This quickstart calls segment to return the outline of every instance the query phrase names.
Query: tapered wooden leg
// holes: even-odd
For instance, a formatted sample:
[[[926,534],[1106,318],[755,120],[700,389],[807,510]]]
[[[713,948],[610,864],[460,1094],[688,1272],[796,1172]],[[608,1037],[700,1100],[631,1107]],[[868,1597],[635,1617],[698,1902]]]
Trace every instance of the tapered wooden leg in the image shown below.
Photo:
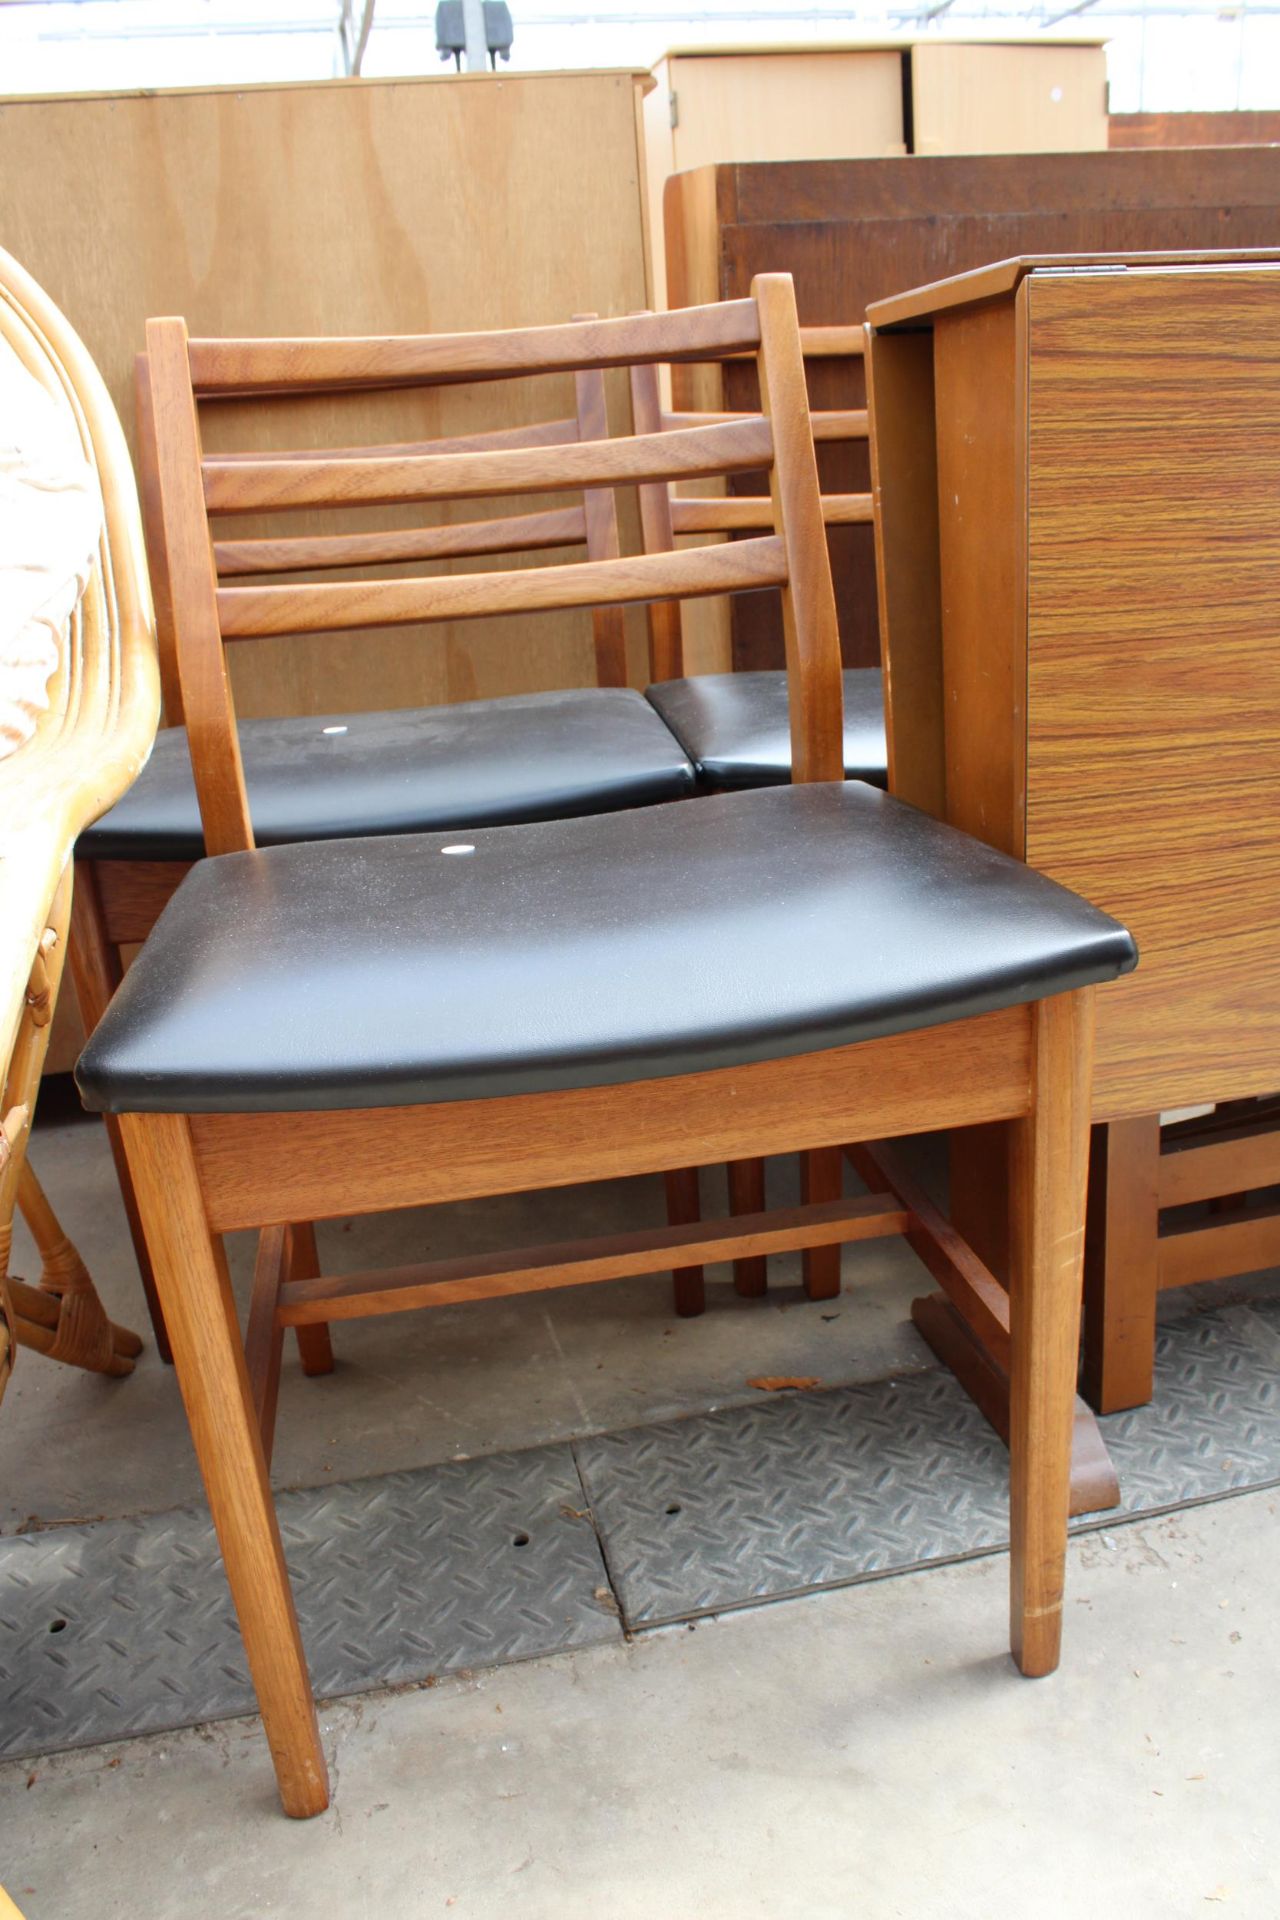
[[[802,1198],[806,1204],[839,1199],[843,1190],[843,1148],[834,1147],[808,1151],[801,1156],[801,1176]],[[813,1301],[836,1298],[841,1290],[841,1246],[837,1244],[806,1250],[802,1257],[803,1284],[806,1296]]]
[[[668,1223],[674,1227],[695,1224],[700,1218],[699,1176],[696,1167],[667,1171],[664,1176]],[[705,1310],[705,1284],[703,1267],[699,1266],[673,1270],[674,1310],[679,1317],[696,1317]]]
[[[1080,1308],[1089,1136],[1093,1027],[1092,988],[1040,1002],[1032,1012],[1033,1107],[1027,1119],[1014,1123],[1010,1172],[1010,1330],[1011,1352],[1010,1411],[1011,1639],[1015,1661],[1029,1678],[1048,1674],[1059,1664]]]
[[[1153,1115],[1095,1127],[1091,1147],[1084,1281],[1084,1347],[1082,1385],[1086,1398],[1099,1414],[1144,1405],[1152,1399],[1158,1275],[1160,1128],[1158,1116]]]
[[[320,1813],[328,1803],[328,1781],[316,1718],[221,1242],[208,1231],[187,1120],[179,1115],[125,1116],[122,1131],[172,1342],[178,1377],[286,1813],[301,1818]]]
[[[310,1377],[328,1374],[334,1370],[334,1359],[329,1328],[322,1321],[295,1328],[303,1373]],[[290,1236],[287,1278],[291,1280],[319,1278],[320,1267],[313,1223],[295,1223]]]
[[[763,1160],[751,1159],[728,1163],[727,1171],[730,1212],[734,1215],[761,1213],[765,1210],[765,1164]],[[733,1261],[734,1290],[742,1297],[759,1297],[767,1293],[767,1256],[750,1256]]]
[[[86,1035],[93,1033],[123,977],[119,953],[107,940],[93,862],[76,862],[72,900],[68,960],[79,1010]],[[118,1121],[106,1114],[104,1121],[158,1353],[164,1362],[171,1363],[172,1355]]]

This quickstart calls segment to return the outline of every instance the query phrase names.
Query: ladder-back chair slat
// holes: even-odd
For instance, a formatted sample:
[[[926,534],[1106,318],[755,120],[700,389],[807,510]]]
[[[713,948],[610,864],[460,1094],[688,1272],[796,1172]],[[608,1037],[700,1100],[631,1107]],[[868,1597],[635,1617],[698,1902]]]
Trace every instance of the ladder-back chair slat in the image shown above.
[[[190,340],[190,370],[197,397],[304,389],[340,391],[416,383],[435,385],[517,377],[525,374],[627,366],[647,356],[669,361],[717,359],[758,348],[759,332],[755,301],[749,298],[660,315],[568,323],[513,331],[427,336],[389,336],[346,339]]]
[[[226,465],[217,456],[202,460],[205,505],[210,513],[244,513],[314,507],[404,504],[434,499],[461,499],[637,484],[646,480],[694,478],[764,469],[773,457],[769,421],[756,415],[739,422],[656,435],[481,454],[471,453],[301,461],[269,457]]]
[[[787,579],[786,549],[780,537],[769,536],[722,546],[596,562],[432,578],[220,588],[216,596],[222,636],[229,640],[377,626],[395,626],[595,606],[636,604],[663,597],[694,597],[783,586]]]
[[[300,536],[214,542],[215,565],[220,578],[499,554],[584,543],[588,536],[587,513],[582,505],[470,523],[368,533]]]

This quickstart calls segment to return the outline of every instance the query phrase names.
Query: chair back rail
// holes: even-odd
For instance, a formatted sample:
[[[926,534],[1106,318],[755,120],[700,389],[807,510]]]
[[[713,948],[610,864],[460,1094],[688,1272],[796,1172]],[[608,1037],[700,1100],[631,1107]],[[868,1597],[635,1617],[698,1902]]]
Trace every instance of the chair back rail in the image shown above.
[[[224,642],[260,636],[407,624],[585,606],[619,611],[629,603],[781,587],[791,696],[795,778],[840,779],[842,771],[839,649],[793,289],[788,275],[759,278],[749,300],[675,314],[585,321],[515,333],[365,341],[191,342],[181,319],[152,320],[147,331],[158,487],[185,712],[208,848],[212,853],[252,846]],[[229,585],[220,581],[218,548],[248,544],[212,540],[210,516],[583,491],[582,517],[598,551],[583,563],[474,574],[310,583]],[[426,453],[391,447],[376,453],[228,458],[203,454],[197,403],[207,394],[347,389],[355,385],[496,379],[567,370],[578,376],[578,438],[565,442]],[[617,487],[751,471],[769,473],[771,524],[761,537],[723,546],[624,557],[592,494]],[[609,367],[745,351],[756,352],[763,399],[761,415],[691,428],[608,436],[602,395],[584,387],[583,377]],[[316,564],[353,564],[351,548],[331,548]]]
[[[191,382],[198,398],[271,393],[338,391],[418,384],[435,385],[519,377],[527,374],[627,367],[655,352],[658,360],[669,362],[718,360],[759,348],[759,329],[754,299],[749,298],[659,315],[572,321],[566,324],[509,331],[427,336],[394,336],[338,339],[215,340],[193,339],[189,342]]]
[[[592,560],[618,553],[617,506],[612,491],[589,490],[580,505],[469,522],[355,533],[317,533],[214,540],[214,560],[220,579],[513,554],[583,544]],[[548,446],[601,435],[606,415],[604,376],[598,369],[576,375],[576,415],[438,440],[374,446],[291,449],[274,457],[292,464],[362,461],[379,457],[430,458],[459,453],[478,454]],[[152,557],[166,714],[173,725],[182,723],[183,707],[176,662],[163,524],[159,508],[148,357],[142,352],[135,362],[143,507],[148,549]],[[619,688],[628,684],[625,631],[619,609],[591,609],[596,685]],[[218,457],[225,468],[261,463],[261,452],[228,452]]]

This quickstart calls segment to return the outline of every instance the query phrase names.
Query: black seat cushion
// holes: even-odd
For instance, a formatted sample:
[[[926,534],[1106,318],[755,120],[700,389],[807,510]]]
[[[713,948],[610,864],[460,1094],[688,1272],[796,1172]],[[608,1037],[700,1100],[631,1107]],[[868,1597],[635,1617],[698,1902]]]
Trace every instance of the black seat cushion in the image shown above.
[[[718,791],[784,784],[790,779],[791,759],[786,673],[762,671],[699,676],[658,683],[650,687],[646,695],[692,761],[703,789]],[[844,672],[844,769],[847,778],[864,780],[881,787],[887,786],[887,751],[880,669],[849,669]]]
[[[243,721],[239,730],[255,838],[261,845],[543,820],[651,804],[691,793],[696,783],[690,763],[641,694],[630,689],[575,689],[418,710]],[[122,800],[79,838],[77,854],[85,858],[193,861],[205,851],[185,729],[162,731],[146,769]]]
[[[1113,977],[1136,964],[1132,939],[1115,921],[1037,873],[860,782],[768,789],[579,820],[509,827],[458,837],[428,835],[295,845],[204,860],[183,880],[82,1055],[76,1074],[86,1105],[108,1111],[282,1111],[431,1102],[626,1082],[809,1052],[955,1018]]]

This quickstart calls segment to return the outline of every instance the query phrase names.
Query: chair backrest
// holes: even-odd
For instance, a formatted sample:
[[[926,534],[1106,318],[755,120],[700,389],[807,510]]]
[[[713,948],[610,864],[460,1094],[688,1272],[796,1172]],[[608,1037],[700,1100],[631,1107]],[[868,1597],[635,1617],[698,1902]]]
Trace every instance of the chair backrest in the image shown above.
[[[615,558],[620,550],[615,496],[609,490],[587,490],[580,505],[471,522],[348,534],[290,535],[214,541],[214,561],[220,579],[479,557],[584,545],[589,559]],[[295,460],[357,458],[379,454],[430,455],[543,446],[608,437],[607,406],[603,372],[588,368],[575,375],[575,415],[436,441],[402,442],[389,446],[301,449],[279,456]],[[155,422],[148,355],[140,352],[135,358],[135,396],[139,445],[138,474],[157,622],[165,716],[168,725],[182,724],[183,708],[160,496]],[[626,638],[621,607],[592,609],[592,635],[596,684],[605,688],[628,685]],[[228,462],[258,456],[228,454]],[[309,390],[301,385],[291,391],[301,396]]]
[[[843,773],[841,679],[837,625],[791,278],[764,274],[748,299],[671,314],[586,321],[512,332],[368,339],[191,340],[182,319],[153,319],[147,329],[160,501],[184,707],[207,846],[212,854],[253,846],[223,643],[259,637],[625,604],[772,588],[782,589],[795,779],[839,780]],[[770,474],[773,532],[729,545],[477,574],[294,584],[223,584],[218,575],[210,517],[613,488],[747,471]],[[627,367],[742,352],[756,355],[763,403],[760,416],[657,433],[534,447],[406,453],[396,446],[377,452],[227,458],[203,454],[196,404],[201,396],[511,379],[531,373]]]
[[[771,501],[764,495],[694,495],[676,492],[669,483],[645,485],[639,489],[642,543],[647,553],[674,549],[677,536],[732,534],[759,530],[771,525]],[[630,374],[633,417],[637,432],[653,433],[684,429],[701,423],[724,422],[752,417],[743,413],[672,411],[663,406],[658,368],[636,364]],[[654,682],[676,678],[684,673],[684,637],[679,605],[668,601],[649,608],[650,673]],[[862,327],[801,327],[801,347],[805,360],[861,357],[865,349]],[[809,409],[815,445],[866,441],[869,434],[867,409]],[[871,524],[873,517],[871,493],[828,492],[821,495],[825,525]]]

